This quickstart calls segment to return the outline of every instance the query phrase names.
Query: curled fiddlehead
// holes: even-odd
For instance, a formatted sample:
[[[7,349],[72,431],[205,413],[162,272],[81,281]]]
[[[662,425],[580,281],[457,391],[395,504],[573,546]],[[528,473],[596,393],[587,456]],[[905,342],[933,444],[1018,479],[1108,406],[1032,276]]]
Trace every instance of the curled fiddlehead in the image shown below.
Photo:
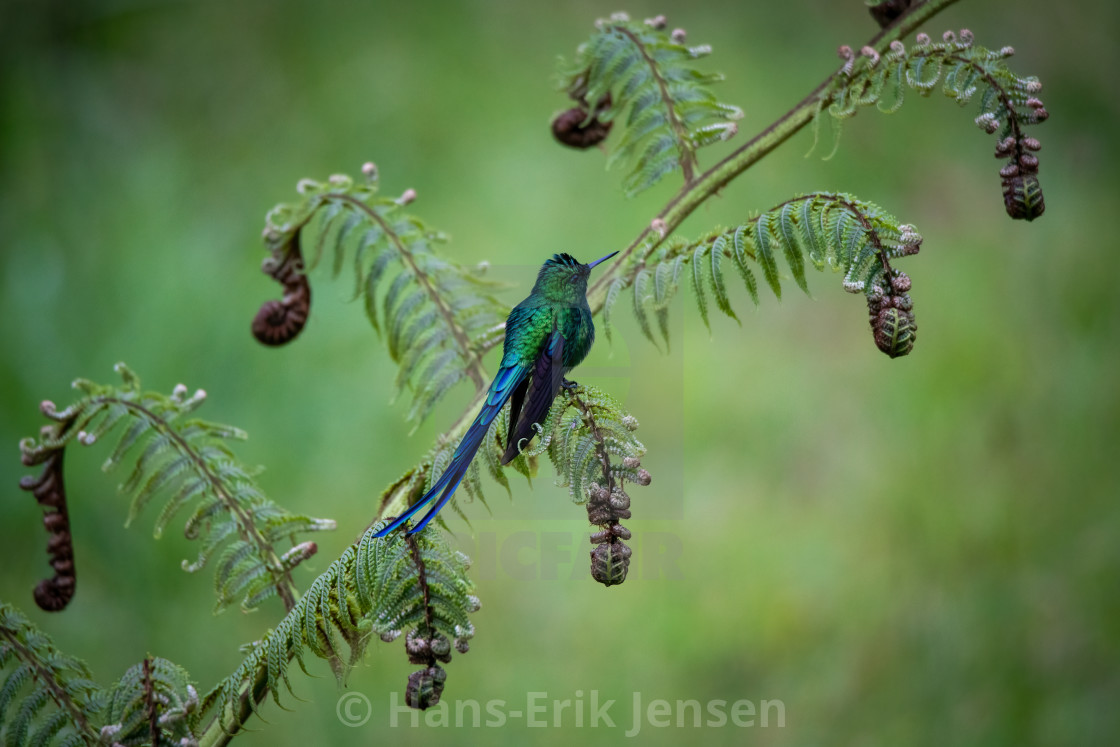
[[[539,444],[521,451],[523,456],[547,453],[557,472],[557,484],[568,487],[573,502],[586,505],[589,522],[599,527],[591,536],[591,574],[595,580],[607,586],[621,584],[626,579],[632,551],[624,540],[630,539],[631,533],[620,521],[631,518],[630,497],[625,491],[625,480],[640,485],[650,485],[650,474],[639,464],[646,447],[633,435],[639,424],[615,399],[595,387],[576,385],[561,390],[539,430]]]
[[[612,101],[609,93],[605,96],[592,108],[585,99],[586,87],[569,92],[570,96],[577,101],[578,105],[562,112],[553,119],[551,126],[553,135],[558,142],[577,149],[586,149],[600,144],[609,134],[613,123],[609,121],[604,122],[599,119],[599,115],[609,110]]]
[[[37,606],[46,611],[60,611],[68,605],[76,591],[76,572],[74,561],[73,542],[63,474],[63,450],[34,455],[24,452],[23,459],[24,466],[32,466],[40,461],[44,467],[39,477],[26,476],[19,481],[21,489],[31,491],[39,504],[45,508],[43,522],[48,534],[47,548],[54,576],[43,580],[35,587],[34,596]],[[53,411],[53,403],[43,402],[43,409]],[[47,426],[47,431],[53,431],[52,426]]]
[[[280,283],[284,290],[283,299],[266,301],[255,316],[251,327],[254,337],[264,345],[279,346],[292,341],[305,327],[310,311],[311,295],[310,284],[305,274],[304,262],[300,246],[300,230],[291,234],[286,243],[262,263],[262,271]]]
[[[913,304],[908,292],[911,286],[910,278],[905,274],[895,269],[886,274],[886,288],[875,285],[866,296],[872,330],[876,346],[891,358],[903,356],[910,353],[916,340],[917,327],[912,310]]]

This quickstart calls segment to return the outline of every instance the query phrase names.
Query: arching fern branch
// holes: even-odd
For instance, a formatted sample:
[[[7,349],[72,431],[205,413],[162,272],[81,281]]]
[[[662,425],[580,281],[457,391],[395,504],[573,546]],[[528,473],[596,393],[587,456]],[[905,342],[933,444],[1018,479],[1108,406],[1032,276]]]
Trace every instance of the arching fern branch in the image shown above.
[[[609,329],[610,310],[627,288],[632,292],[633,308],[644,336],[655,341],[648,313],[653,309],[663,338],[668,345],[668,306],[687,273],[703,320],[708,325],[708,292],[722,312],[735,319],[725,278],[726,262],[735,268],[755,304],[759,302],[759,281],[751,265],[757,265],[767,286],[780,298],[781,290],[778,256],[783,256],[798,285],[806,291],[805,256],[816,269],[843,273],[843,288],[849,292],[865,294],[878,347],[893,358],[910,353],[917,335],[909,296],[910,280],[906,275],[891,268],[889,260],[917,253],[923,240],[911,225],[902,224],[876,205],[847,194],[822,192],[796,197],[732,229],[718,229],[695,241],[673,240],[637,255],[639,259],[609,287],[604,308],[604,327]]]
[[[823,94],[813,126],[815,135],[826,110],[834,126],[837,147],[840,124],[861,108],[875,104],[880,111],[891,113],[901,108],[907,88],[927,97],[940,86],[943,93],[964,107],[979,95],[979,114],[974,121],[985,133],[998,134],[996,157],[1009,159],[1000,172],[1007,212],[1012,218],[1032,220],[1042,214],[1045,207],[1038,179],[1038,140],[1024,134],[1024,127],[1046,121],[1048,113],[1038,95],[1042,86],[1036,77],[1020,77],[1010,70],[1004,61],[1015,52],[1010,46],[995,51],[974,45],[972,32],[964,28],[959,34],[946,30],[940,42],[932,42],[927,34],[918,34],[915,45],[909,49],[899,40],[892,41],[888,52],[881,55],[869,46],[861,49],[858,57],[848,46],[841,47],[840,53],[845,62],[830,90]]]
[[[206,732],[210,734],[237,730],[267,693],[279,706],[281,686],[291,691],[289,675],[294,659],[306,674],[305,653],[354,666],[374,635],[387,642],[405,634],[405,648],[410,662],[424,666],[410,677],[405,699],[411,706],[422,709],[437,704],[447,675],[438,663],[450,661],[452,648],[466,654],[475,629],[468,616],[481,607],[466,573],[469,561],[464,554],[452,551],[434,526],[413,537],[398,533],[382,539],[374,536],[385,524],[380,522],[369,528],[358,542],[345,550],[311,585],[306,594],[273,631],[251,645],[249,654],[235,672],[204,696],[203,709],[212,716]],[[341,679],[346,672],[339,668],[335,674]]]
[[[270,253],[262,269],[284,286],[286,293],[282,300],[265,302],[254,321],[253,332],[261,342],[275,346],[291,341],[301,330],[309,312],[310,288],[305,273],[319,263],[328,247],[332,249],[332,270],[336,277],[346,264],[348,251],[355,279],[354,295],[363,297],[368,319],[385,341],[391,358],[399,364],[398,388],[411,387],[415,394],[409,417],[419,424],[444,394],[462,380],[469,379],[477,390],[485,390],[488,379],[480,357],[500,340],[500,332],[507,308],[491,294],[492,286],[476,273],[438,256],[432,248],[448,238],[402,210],[416,197],[412,189],[395,199],[378,196],[376,167],[366,164],[364,182],[339,174],[322,183],[307,179],[300,181],[301,202],[278,205],[268,213],[263,238]],[[304,251],[311,251],[305,267]]]
[[[594,313],[604,306],[608,290],[619,276],[634,264],[630,261],[634,254],[658,248],[663,241],[672,236],[681,223],[701,205],[752,166],[784,143],[804,127],[819,118],[821,111],[832,103],[839,79],[854,71],[854,64],[847,74],[842,68],[830,74],[811,92],[788,111],[680,190],[621,252],[617,260],[589,286],[589,301]],[[958,0],[926,0],[906,4],[888,25],[866,43],[866,48],[881,56],[889,52],[893,43],[914,32],[923,24]]]
[[[693,63],[711,52],[708,46],[685,47],[683,29],[666,32],[664,16],[636,24],[620,13],[596,23],[596,33],[578,48],[573,62],[561,62],[561,87],[587,110],[587,116],[608,125],[625,120],[625,126],[607,164],[625,164],[628,172],[622,185],[629,196],[639,193],[680,167],[687,185],[698,170],[696,152],[701,147],[730,138],[738,131],[734,121],[742,117],[740,108],[719,102],[707,87],[723,79],[721,74],[700,72]]]
[[[217,557],[215,581],[218,611],[240,598],[242,609],[251,609],[277,594],[291,610],[298,595],[291,578],[291,570],[317,550],[314,542],[297,542],[298,533],[335,529],[335,522],[290,513],[266,498],[257,487],[250,472],[236,462],[225,441],[247,437],[239,429],[195,419],[183,419],[206,399],[202,389],[188,397],[186,386],[178,385],[170,396],[152,392],[141,392],[139,379],[123,363],[115,366],[123,381],[122,387],[105,386],[79,378],[73,385],[86,396],[61,411],[50,401],[42,402],[41,411],[54,423],[44,428],[38,440],[28,438],[19,442],[24,465],[46,464],[44,478],[20,483],[30,490],[50,477],[55,490],[61,491],[61,454],[72,441],[88,446],[100,441],[119,424],[124,432],[103,468],[112,469],[143,443],[143,448],[121,490],[131,496],[129,523],[159,494],[168,498],[154,525],[158,538],[177,513],[193,501],[197,506],[185,526],[186,537],[203,541],[197,561],[183,564],[184,570],[195,572]],[[284,553],[276,548],[283,540],[293,545]]]
[[[0,602],[0,735],[6,745],[57,745],[64,746],[90,744],[98,741],[97,725],[93,720],[102,712],[107,696],[93,680],[85,664],[57,650],[49,638],[28,621],[18,610],[6,603]]]

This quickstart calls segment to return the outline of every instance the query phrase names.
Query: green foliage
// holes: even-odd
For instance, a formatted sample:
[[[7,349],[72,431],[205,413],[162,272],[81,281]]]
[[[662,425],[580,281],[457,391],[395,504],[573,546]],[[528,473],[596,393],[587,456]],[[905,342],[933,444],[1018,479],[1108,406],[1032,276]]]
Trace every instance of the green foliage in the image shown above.
[[[834,124],[875,102],[884,112],[897,109],[907,88],[926,95],[939,86],[962,105],[981,93],[979,127],[1001,134],[996,154],[1011,161],[1001,172],[1009,212],[1015,217],[1036,218],[1044,207],[1036,175],[1038,146],[1020,127],[1045,120],[1037,79],[1016,78],[1001,62],[1011,52],[974,49],[966,31],[934,45],[921,35],[912,51],[895,41],[888,52],[846,50],[844,68],[796,108],[698,180],[697,150],[736,134],[740,109],[718,102],[707,88],[721,76],[700,72],[693,63],[711,50],[685,46],[683,32],[665,33],[663,18],[636,24],[619,14],[603,22],[564,72],[563,88],[588,112],[619,132],[607,166],[626,165],[625,192],[636,195],[679,167],[687,186],[658,216],[660,239],[636,240],[629,263],[607,286],[603,317],[608,335],[610,310],[628,288],[642,332],[654,341],[652,313],[667,345],[669,304],[687,275],[706,325],[711,297],[719,310],[736,320],[724,271],[730,260],[756,305],[762,281],[781,297],[781,257],[797,285],[806,290],[805,261],[843,274],[843,288],[866,296],[877,345],[891,356],[908,354],[916,338],[907,277],[892,269],[889,260],[917,252],[922,238],[878,207],[842,193],[816,193],[795,198],[733,228],[713,230],[697,241],[662,240],[700,204],[807,122],[815,101],[817,127],[826,107]],[[142,450],[121,489],[132,497],[129,522],[158,494],[169,496],[156,524],[157,537],[186,503],[198,502],[186,533],[204,544],[193,570],[216,561],[219,610],[239,599],[246,610],[279,592],[290,610],[276,628],[246,648],[247,657],[233,674],[209,692],[201,710],[212,717],[208,731],[238,730],[268,694],[280,705],[280,683],[289,689],[293,659],[304,669],[306,652],[329,661],[340,677],[357,662],[374,634],[388,642],[404,634],[409,660],[425,667],[411,676],[406,700],[421,709],[438,702],[446,675],[437,664],[466,649],[474,630],[469,614],[478,609],[464,556],[450,550],[434,526],[415,536],[373,537],[385,522],[374,525],[298,597],[289,571],[316,550],[313,542],[297,543],[297,533],[334,527],[332,522],[287,513],[264,498],[224,442],[245,435],[233,428],[185,418],[204,398],[178,387],[171,396],[141,392],[135,376],[122,366],[123,388],[76,382],[86,397],[62,412],[45,402],[43,412],[54,421],[39,438],[20,442],[26,463],[54,462],[61,476],[61,453],[71,439],[92,445],[119,423],[127,424],[106,469]],[[482,356],[502,340],[504,309],[480,274],[445,260],[435,250],[446,238],[403,210],[416,196],[411,189],[397,199],[378,197],[375,167],[360,184],[345,176],[299,183],[300,202],[276,206],[267,216],[265,269],[285,286],[286,300],[262,309],[263,341],[278,345],[299,334],[311,301],[306,271],[328,261],[337,277],[349,263],[369,320],[400,367],[396,387],[414,391],[410,418],[419,423],[447,391],[465,378],[485,391]],[[85,714],[106,712],[109,722],[99,736],[121,743],[192,742],[200,708],[185,670],[156,658],[131,667],[109,697],[89,680],[83,665],[58,653],[19,614],[0,604],[0,728],[10,743],[79,743],[96,735]],[[575,502],[586,504],[593,533],[592,576],[607,586],[625,581],[631,555],[620,520],[631,516],[623,482],[650,483],[638,460],[646,449],[633,435],[638,423],[610,395],[589,386],[564,388],[539,429],[539,441],[514,460],[513,468],[530,477],[538,455],[546,452]],[[380,517],[421,495],[446,467],[467,421],[465,415],[416,466],[388,487],[379,504]],[[498,417],[462,483],[466,495],[482,499],[482,468],[508,491],[510,484],[500,461],[509,418]],[[293,547],[281,555],[274,547],[282,539]]]
[[[625,163],[627,171],[623,184],[626,193],[632,196],[658,182],[663,177],[681,167],[687,182],[691,182],[696,169],[696,151],[700,148],[734,136],[742,111],[737,107],[717,101],[708,86],[723,79],[722,74],[702,72],[694,66],[695,61],[710,54],[710,46],[685,46],[683,32],[666,33],[663,17],[640,23],[632,22],[623,14],[616,14],[609,19],[598,21],[593,36],[578,48],[573,62],[561,62],[561,86],[574,98],[592,106],[607,99],[610,104],[596,113],[599,121],[625,124],[608,161],[608,167]]]
[[[120,745],[185,745],[198,744],[193,734],[198,722],[199,697],[186,670],[171,661],[158,657],[153,657],[131,667],[112,690],[109,697],[106,712],[107,724],[101,728],[102,739]]]
[[[234,673],[216,687],[204,699],[205,709],[216,707],[220,718],[229,720],[244,689],[259,682],[266,687],[279,706],[281,682],[291,691],[288,672],[294,658],[306,672],[304,652],[335,662],[345,659],[351,666],[357,662],[373,634],[388,642],[408,631],[410,644],[419,638],[427,643],[429,654],[443,662],[449,660],[452,645],[464,652],[475,629],[467,616],[481,607],[466,573],[469,562],[466,556],[449,548],[437,528],[431,527],[416,535],[405,536],[402,531],[381,539],[374,536],[387,522],[378,522],[312,583],[305,595],[272,632],[252,645],[250,653]],[[341,678],[343,669],[335,670]]]
[[[645,453],[645,446],[632,434],[638,427],[637,420],[626,412],[618,401],[605,392],[594,387],[579,384],[575,389],[563,388],[553,404],[544,423],[539,426],[540,439],[537,445],[522,453],[533,455],[547,453],[557,472],[556,485],[568,487],[572,501],[581,504],[587,502],[592,485],[607,483],[601,456],[617,457],[619,462],[611,461],[610,468],[612,477],[638,482],[637,460]]]
[[[616,279],[608,291],[603,321],[609,321],[608,309],[627,287],[633,289],[634,310],[644,335],[654,341],[649,311],[655,311],[663,339],[668,344],[667,308],[687,272],[704,324],[709,322],[708,292],[720,311],[737,320],[730,302],[725,275],[728,262],[736,269],[753,301],[758,304],[760,280],[751,266],[757,264],[762,280],[779,299],[782,291],[778,257],[782,255],[796,283],[806,291],[805,256],[815,269],[843,272],[843,287],[847,292],[870,294],[890,285],[886,272],[891,259],[918,252],[922,239],[911,225],[902,224],[876,205],[847,194],[822,192],[796,197],[732,229],[717,229],[697,241],[671,240],[652,253],[643,253],[635,270]]]
[[[485,387],[480,364],[481,355],[500,340],[501,325],[508,309],[491,294],[494,285],[481,278],[481,270],[469,270],[438,255],[433,248],[448,238],[402,209],[415,197],[411,189],[398,199],[379,197],[376,170],[369,164],[367,180],[358,182],[339,174],[322,183],[304,178],[299,184],[301,202],[278,205],[267,214],[264,236],[273,263],[284,262],[294,247],[311,248],[308,270],[317,266],[329,246],[332,250],[332,270],[336,277],[346,264],[348,251],[354,277],[354,297],[362,297],[369,320],[384,340],[391,358],[400,365],[396,383],[399,388],[411,387],[415,394],[409,417],[419,423],[451,387],[469,377],[478,390]]]
[[[98,735],[89,719],[104,709],[105,694],[92,679],[84,663],[58,651],[48,637],[34,626],[17,609],[0,601],[0,733],[6,745],[80,745],[95,742]]]
[[[183,562],[184,571],[195,572],[217,557],[215,584],[219,611],[240,598],[242,609],[252,609],[278,592],[287,600],[295,597],[289,571],[316,551],[314,543],[296,543],[299,533],[334,529],[335,522],[291,513],[266,498],[253,481],[253,473],[237,463],[226,441],[248,437],[238,429],[197,419],[182,419],[202,404],[206,392],[199,390],[189,397],[185,386],[178,385],[170,396],[141,390],[139,378],[122,363],[115,366],[124,383],[120,386],[102,385],[79,378],[72,385],[86,396],[61,411],[48,401],[40,409],[55,424],[46,428],[38,440],[28,438],[19,442],[25,465],[41,463],[74,441],[87,446],[99,442],[118,426],[123,433],[102,468],[107,471],[121,464],[130,453],[140,452],[120,491],[131,496],[129,523],[159,494],[167,499],[156,520],[154,534],[158,538],[176,514],[192,501],[197,506],[185,524],[186,537],[202,540],[202,549],[194,563]],[[279,556],[276,544],[288,540],[293,548]]]

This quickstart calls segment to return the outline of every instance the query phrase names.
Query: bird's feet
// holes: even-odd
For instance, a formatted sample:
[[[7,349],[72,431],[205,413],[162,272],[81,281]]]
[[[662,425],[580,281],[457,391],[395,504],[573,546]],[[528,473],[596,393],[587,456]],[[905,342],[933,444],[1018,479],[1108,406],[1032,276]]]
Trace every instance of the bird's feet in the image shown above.
[[[577,389],[579,386],[578,382],[573,381],[566,378],[562,379],[561,387],[569,393]]]

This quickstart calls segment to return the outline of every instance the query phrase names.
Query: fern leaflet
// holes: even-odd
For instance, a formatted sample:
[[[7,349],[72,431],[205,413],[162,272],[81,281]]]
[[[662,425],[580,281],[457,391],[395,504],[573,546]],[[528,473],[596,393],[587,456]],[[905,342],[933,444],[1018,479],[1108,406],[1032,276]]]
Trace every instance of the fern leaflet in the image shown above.
[[[49,638],[28,621],[17,609],[0,601],[0,735],[6,745],[56,745],[65,746],[89,744],[98,741],[98,734],[92,721],[104,708],[106,695],[93,680],[85,664],[57,650]]]
[[[592,115],[606,125],[624,121],[624,128],[608,160],[608,167],[626,163],[627,172],[622,185],[630,197],[648,188],[680,167],[686,183],[692,182],[697,170],[697,149],[735,136],[741,109],[718,101],[708,86],[723,79],[722,75],[702,72],[694,66],[695,61],[710,54],[710,46],[685,46],[683,31],[666,32],[663,17],[641,23],[631,22],[624,13],[596,22],[596,33],[578,48],[573,62],[561,62],[561,87],[574,99],[589,105],[598,102]]]

